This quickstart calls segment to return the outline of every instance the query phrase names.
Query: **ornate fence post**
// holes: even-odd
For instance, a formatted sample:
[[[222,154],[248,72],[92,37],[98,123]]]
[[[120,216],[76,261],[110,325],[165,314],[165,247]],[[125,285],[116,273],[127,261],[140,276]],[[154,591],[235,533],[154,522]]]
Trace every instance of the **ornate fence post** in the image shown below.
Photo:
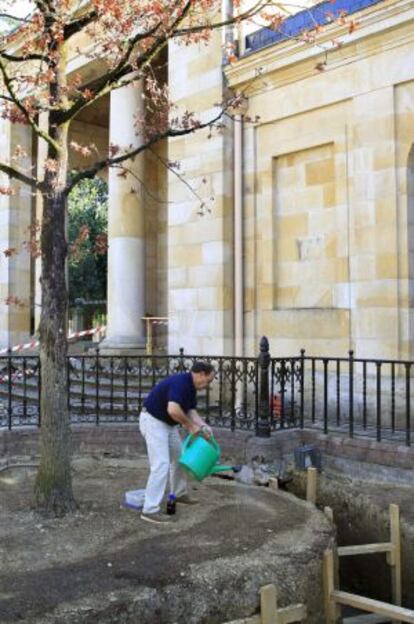
[[[259,437],[270,437],[270,408],[269,385],[269,369],[270,361],[269,342],[266,336],[262,336],[260,343],[260,353],[258,357],[259,373],[259,389],[258,416],[256,434]]]
[[[349,354],[349,435],[352,439],[354,432],[354,351],[350,349]]]
[[[301,349],[300,352],[300,410],[300,428],[303,429],[304,427],[304,392],[305,388],[304,384],[305,366],[305,349]]]
[[[12,428],[12,418],[13,414],[12,403],[12,373],[13,375],[12,368],[12,349],[9,347],[7,351],[7,373],[8,395],[8,410],[7,408],[8,416],[8,429],[11,430]]]
[[[184,348],[182,347],[180,348],[179,349],[179,358],[178,371],[183,372],[185,371],[184,356]]]

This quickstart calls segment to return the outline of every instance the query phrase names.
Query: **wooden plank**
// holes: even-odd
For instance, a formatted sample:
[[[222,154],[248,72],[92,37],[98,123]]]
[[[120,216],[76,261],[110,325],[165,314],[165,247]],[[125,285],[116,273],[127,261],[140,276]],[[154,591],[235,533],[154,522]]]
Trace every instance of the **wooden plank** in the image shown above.
[[[389,617],[391,619],[397,619],[409,624],[414,624],[414,611],[409,609],[357,595],[342,591],[334,590],[332,593],[332,598],[339,604],[351,606],[361,610],[370,612]]]
[[[400,531],[400,524],[399,509],[398,505],[390,504],[389,510],[390,512],[390,532],[391,542],[393,547],[389,557],[389,562],[391,566],[392,596],[393,603],[397,605],[401,605],[402,599],[401,572],[401,554]]]
[[[345,556],[365,554],[387,552],[391,552],[393,548],[392,542],[385,542],[383,543],[378,543],[359,545],[355,545],[340,547],[337,548],[338,556]]]
[[[279,619],[278,624],[291,624],[299,622],[303,622],[306,618],[307,614],[305,606],[301,604],[297,604],[284,608],[279,609],[277,612]],[[261,624],[261,616],[257,615],[249,617],[231,621],[224,624]]]
[[[317,482],[317,469],[314,467],[309,467],[307,470],[307,483],[306,496],[306,500],[316,505]]]
[[[270,477],[269,480],[269,485],[270,489],[274,490],[278,490],[279,488],[278,483],[278,479],[275,477]]]
[[[305,606],[301,604],[297,604],[284,608],[278,609],[277,614],[279,619],[278,624],[292,624],[298,622],[303,622],[306,618],[307,614]],[[249,617],[240,619],[225,623],[226,624],[261,624],[261,616],[256,615]]]
[[[298,622],[302,622],[306,620],[307,614],[306,607],[302,604],[298,604],[283,608],[278,610],[278,624],[292,624]]]
[[[279,624],[277,613],[277,592],[276,587],[272,584],[261,587],[260,592],[261,618],[261,624]]]
[[[250,617],[230,621],[225,623],[226,624],[261,624],[261,618],[259,615],[255,615]]]
[[[377,614],[361,614],[363,615],[352,616],[344,618],[342,624],[389,624],[390,621],[389,618],[386,618]]]
[[[336,624],[338,617],[337,608],[335,602],[332,598],[332,595],[335,588],[335,575],[333,551],[330,549],[324,551],[323,562],[323,581],[324,605],[326,624]]]

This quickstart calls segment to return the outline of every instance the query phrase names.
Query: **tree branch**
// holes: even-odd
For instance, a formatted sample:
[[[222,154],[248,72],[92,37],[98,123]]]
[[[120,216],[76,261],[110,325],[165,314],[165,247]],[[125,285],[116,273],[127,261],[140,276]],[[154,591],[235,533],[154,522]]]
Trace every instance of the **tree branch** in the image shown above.
[[[36,179],[26,175],[14,168],[10,166],[0,162],[0,171],[4,173],[10,177],[15,179],[34,188],[39,190],[41,189],[41,185]]]
[[[250,18],[255,15],[267,5],[273,5],[273,2],[263,2],[263,0],[258,0],[254,6],[242,13],[236,16],[223,21],[210,24],[204,24],[178,30],[173,33],[173,37],[179,37],[204,31],[205,30],[214,30],[233,25]]]
[[[36,7],[44,14],[49,13],[53,13],[53,7],[50,1],[48,0],[35,0]]]
[[[49,135],[49,134],[41,130],[41,129],[31,117],[29,113],[16,95],[12,86],[12,80],[9,76],[6,70],[5,66],[0,56],[0,71],[3,77],[4,82],[8,92],[13,102],[16,106],[23,114],[27,120],[28,123],[39,137],[44,139],[52,148],[59,152],[59,146]]]
[[[69,121],[82,110],[113,89],[116,84],[123,78],[130,73],[134,71],[136,64],[143,70],[153,59],[168,43],[168,41],[177,25],[185,18],[192,5],[191,0],[187,0],[186,4],[176,19],[171,25],[169,29],[157,38],[149,50],[135,60],[133,64],[130,63],[130,58],[137,44],[142,40],[154,36],[162,24],[162,21],[158,22],[153,28],[143,33],[139,33],[130,39],[126,50],[122,58],[117,65],[111,72],[95,85],[95,90],[94,97],[87,100],[83,97],[79,97],[72,107],[64,111],[57,115],[56,122],[59,124]],[[134,77],[131,80],[122,82],[118,88],[125,86],[134,80]],[[177,0],[176,7],[181,3]]]
[[[74,20],[68,24],[64,28],[64,40],[66,41],[74,35],[94,21],[98,16],[98,15],[94,9],[86,14]]]
[[[0,95],[0,99],[3,100],[13,103],[14,103],[14,101],[11,97],[1,94]]]
[[[149,150],[153,155],[153,156],[159,160],[164,167],[179,179],[181,183],[185,185],[189,190],[197,199],[200,203],[200,209],[202,210],[206,207],[206,203],[203,199],[191,185],[169,162],[163,158],[150,147]],[[172,202],[166,202],[169,203],[174,203]]]
[[[43,56],[44,55],[34,53],[21,57],[9,54],[5,52],[1,52],[0,57],[1,57],[10,62],[25,62],[29,60],[37,60],[47,62],[47,57]]]
[[[4,12],[0,13],[0,19],[4,19],[2,18],[13,20],[20,23],[31,23],[29,22],[31,21],[26,18],[19,17],[11,15],[7,13],[2,13]]]
[[[56,117],[56,123],[60,125],[69,121],[75,117],[80,111],[89,106],[104,95],[110,91],[119,80],[130,73],[134,70],[133,66],[129,63],[129,59],[137,43],[146,38],[153,36],[162,23],[160,22],[152,29],[144,33],[137,34],[134,38],[130,40],[127,50],[115,68],[100,80],[97,81],[94,86],[94,97],[86,99],[82,94],[70,108],[64,111],[57,112]],[[137,78],[131,78],[132,79],[118,86],[125,86]],[[165,41],[165,37],[160,37],[160,41]]]
[[[66,195],[71,191],[74,186],[83,179],[95,177],[98,172],[107,167],[118,165],[138,155],[146,149],[155,144],[159,141],[168,137],[177,137],[187,135],[211,126],[221,119],[228,108],[224,107],[218,114],[207,122],[202,123],[190,128],[183,128],[179,129],[169,128],[165,131],[157,134],[150,138],[147,142],[128,152],[116,157],[109,158],[96,162],[93,166],[88,169],[83,170],[77,173],[68,183],[64,191]]]
[[[144,183],[143,179],[139,178],[136,173],[129,168],[122,165],[114,165],[113,167],[114,169],[118,168],[122,171],[126,171],[131,177],[135,178],[142,188],[147,196],[154,201],[158,203],[166,204],[175,203],[167,200],[162,200],[154,195],[148,188],[148,186]]]

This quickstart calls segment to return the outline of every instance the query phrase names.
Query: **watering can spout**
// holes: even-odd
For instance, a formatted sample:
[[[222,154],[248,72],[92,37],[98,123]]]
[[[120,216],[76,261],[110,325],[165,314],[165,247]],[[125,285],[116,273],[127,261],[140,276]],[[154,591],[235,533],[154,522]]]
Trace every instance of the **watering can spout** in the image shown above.
[[[235,467],[223,465],[215,465],[211,470],[211,474],[215,474],[220,472],[229,471],[233,471]]]

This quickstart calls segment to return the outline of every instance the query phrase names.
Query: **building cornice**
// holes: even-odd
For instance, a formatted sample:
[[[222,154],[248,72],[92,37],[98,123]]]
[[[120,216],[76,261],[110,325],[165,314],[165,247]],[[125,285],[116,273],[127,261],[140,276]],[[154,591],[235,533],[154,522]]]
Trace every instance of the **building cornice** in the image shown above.
[[[267,87],[273,81],[273,86],[281,86],[320,73],[315,68],[316,63],[323,59],[328,53],[328,61],[325,71],[329,71],[364,57],[414,41],[414,0],[383,0],[385,1],[353,14],[351,19],[359,24],[351,34],[348,27],[334,23],[324,27],[324,32],[317,37],[317,44],[307,44],[297,41],[277,42],[248,54],[224,69],[230,88],[240,88],[250,82],[249,96],[267,89],[263,87],[263,80],[255,80],[258,75],[262,78],[266,76]],[[391,31],[401,28],[400,34],[396,38]],[[331,41],[339,41],[343,44],[339,48]],[[364,41],[363,49],[359,44]],[[380,34],[386,37],[374,37]]]

